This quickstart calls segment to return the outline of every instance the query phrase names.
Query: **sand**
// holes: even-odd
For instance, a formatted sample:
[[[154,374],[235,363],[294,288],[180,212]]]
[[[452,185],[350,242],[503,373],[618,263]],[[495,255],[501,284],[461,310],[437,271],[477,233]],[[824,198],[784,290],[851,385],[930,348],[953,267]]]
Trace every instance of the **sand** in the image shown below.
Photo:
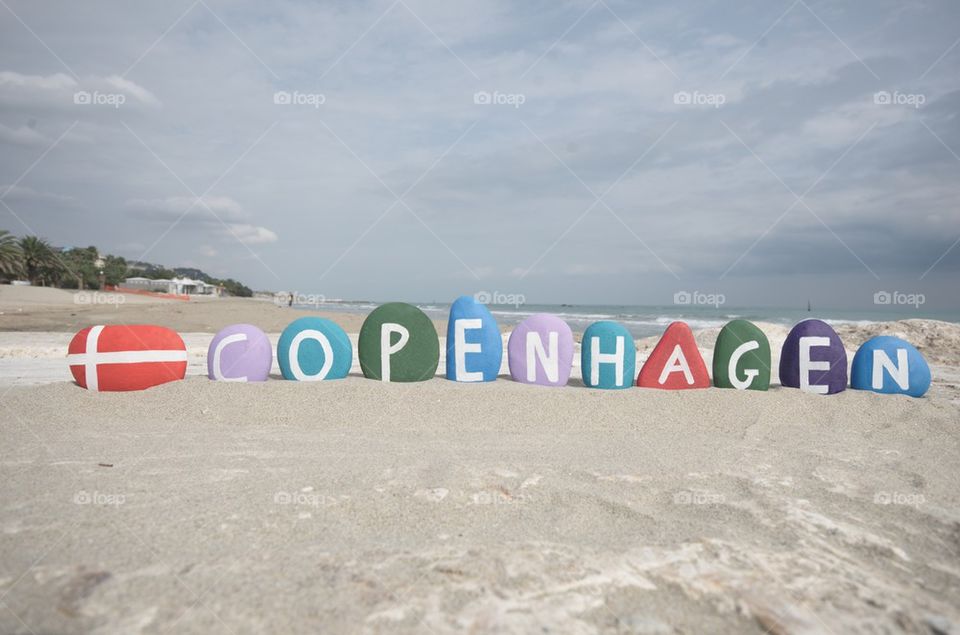
[[[99,294],[53,289],[37,289],[26,287],[0,286],[0,331],[59,332],[73,333],[92,324],[118,323],[135,324],[156,324],[184,332],[207,332],[214,333],[227,324],[240,323],[254,324],[266,332],[279,332],[294,319],[305,316],[318,316],[334,319],[348,332],[358,333],[363,321],[363,314],[338,311],[304,311],[278,305],[269,300],[242,298],[219,298],[207,299],[195,297],[188,301],[152,298],[130,294]]]
[[[438,379],[414,385],[382,384],[354,375],[343,381],[305,384],[277,381],[256,385],[213,383],[199,376],[201,356],[193,354],[189,379],[136,394],[93,394],[43,374],[37,386],[0,381],[0,443],[3,447],[0,498],[0,632],[197,633],[318,632],[805,633],[955,633],[960,626],[960,394],[955,344],[930,340],[924,353],[940,355],[930,396],[919,399],[851,391],[825,397],[777,387],[765,394],[713,389],[675,393],[651,390],[595,391],[574,385],[556,390],[504,381],[468,386]],[[34,310],[52,320],[40,333],[0,333],[0,362],[13,377],[33,363],[60,364],[69,329],[44,311],[63,311],[56,303]],[[843,340],[852,349],[872,332],[944,333],[956,339],[960,326],[910,321],[853,327]],[[231,321],[243,300],[170,316],[170,324],[229,306],[210,331]],[[201,329],[184,335],[190,349],[203,351],[211,332]],[[293,312],[268,305],[286,325]],[[779,332],[765,325],[773,343]]]

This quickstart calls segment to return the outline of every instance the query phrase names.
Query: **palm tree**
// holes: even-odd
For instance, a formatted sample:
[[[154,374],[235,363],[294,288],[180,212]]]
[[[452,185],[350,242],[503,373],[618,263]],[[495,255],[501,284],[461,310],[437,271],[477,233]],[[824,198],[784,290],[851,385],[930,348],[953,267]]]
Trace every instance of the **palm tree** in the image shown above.
[[[22,253],[22,268],[31,284],[44,283],[46,279],[50,277],[51,270],[61,267],[51,246],[45,239],[34,236],[25,236],[20,241],[20,249]]]
[[[16,237],[11,234],[6,230],[0,230],[0,275],[9,276],[17,276],[21,271],[22,254]]]

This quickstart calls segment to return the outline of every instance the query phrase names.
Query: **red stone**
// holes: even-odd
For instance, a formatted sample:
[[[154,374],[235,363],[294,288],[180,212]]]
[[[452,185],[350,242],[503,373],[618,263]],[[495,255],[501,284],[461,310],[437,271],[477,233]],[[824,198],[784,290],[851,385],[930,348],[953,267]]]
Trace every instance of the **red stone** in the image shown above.
[[[125,391],[142,390],[150,387],[184,378],[187,365],[187,353],[181,337],[174,331],[163,327],[151,325],[103,325],[85,328],[76,334],[69,345],[67,360],[74,378],[81,387],[96,391]]]
[[[666,330],[640,371],[635,385],[642,387],[674,390],[710,387],[711,383],[707,368],[698,348],[690,327],[685,322],[673,322]],[[668,364],[673,370],[664,377],[664,382],[660,383],[661,376]],[[689,371],[690,382],[680,364],[684,360]]]

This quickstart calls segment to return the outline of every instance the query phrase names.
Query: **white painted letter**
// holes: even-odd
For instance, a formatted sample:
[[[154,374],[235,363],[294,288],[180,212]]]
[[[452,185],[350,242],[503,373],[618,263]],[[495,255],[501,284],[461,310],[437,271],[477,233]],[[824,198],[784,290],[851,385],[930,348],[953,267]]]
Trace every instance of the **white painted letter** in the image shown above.
[[[390,382],[390,356],[404,348],[409,339],[409,331],[402,325],[395,323],[385,323],[381,325],[381,380],[385,382]],[[390,341],[392,333],[397,333],[401,336],[396,344],[391,345]]]
[[[614,363],[616,376],[615,385],[619,387],[623,385],[624,353],[624,336],[616,336],[615,353],[600,353],[600,337],[595,337],[591,338],[591,353],[590,380],[592,385],[596,386],[599,382],[599,377],[600,371],[599,367],[601,363]]]
[[[688,363],[683,353],[681,345],[677,344],[674,348],[658,379],[659,384],[663,385],[671,373],[679,371],[683,372],[688,385],[694,385],[694,379]]]
[[[800,362],[799,360],[800,372],[799,381],[801,390],[821,394],[828,394],[828,385],[811,385],[809,382],[809,373],[814,370],[823,371],[828,371],[830,368],[830,363],[826,361],[813,362],[810,358],[811,347],[815,347],[830,346],[830,338],[823,336],[805,336],[800,338],[799,342]]]
[[[319,381],[325,379],[333,364],[333,353],[331,345],[325,334],[318,330],[306,329],[297,333],[291,342],[288,355],[292,375],[299,381]],[[324,354],[324,364],[318,373],[311,375],[305,374],[299,363],[298,354],[301,343],[307,339],[316,340],[320,344]]]
[[[477,382],[483,380],[483,373],[479,371],[467,372],[466,367],[466,353],[479,353],[482,349],[482,345],[478,343],[467,343],[465,337],[465,332],[468,328],[472,330],[482,328],[482,320],[478,318],[474,319],[455,319],[455,380],[463,382]]]
[[[883,385],[883,370],[887,370],[891,377],[902,390],[908,390],[909,386],[909,379],[908,356],[906,349],[897,349],[897,365],[895,366],[890,358],[884,350],[873,350],[873,359],[872,387],[877,390],[882,389]]]
[[[729,361],[728,370],[728,376],[731,383],[736,389],[743,390],[749,388],[752,383],[753,379],[759,375],[759,369],[744,369],[745,380],[741,380],[737,377],[736,372],[737,365],[741,357],[748,352],[760,348],[760,343],[754,340],[740,345],[733,353]]]
[[[527,381],[536,382],[536,362],[538,358],[543,367],[548,380],[553,383],[559,381],[559,333],[555,331],[549,331],[549,353],[545,350],[539,333],[532,331],[527,333],[526,342]]]
[[[244,333],[236,333],[226,337],[219,342],[214,351],[212,368],[213,366],[214,379],[220,381],[227,381],[244,382],[248,380],[246,376],[231,377],[229,378],[223,375],[221,367],[221,358],[222,352],[229,344],[246,341],[248,336]]]

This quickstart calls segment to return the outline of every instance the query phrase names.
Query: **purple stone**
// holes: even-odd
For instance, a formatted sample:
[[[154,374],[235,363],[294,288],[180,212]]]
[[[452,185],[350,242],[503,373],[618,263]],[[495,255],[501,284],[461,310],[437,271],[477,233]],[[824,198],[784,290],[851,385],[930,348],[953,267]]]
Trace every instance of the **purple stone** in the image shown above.
[[[571,371],[574,352],[574,341],[570,327],[561,319],[553,315],[545,314],[536,314],[519,323],[511,333],[508,343],[508,360],[511,377],[518,382],[550,386],[563,386],[567,384]]]
[[[844,391],[847,386],[847,355],[842,342],[834,329],[821,320],[809,319],[795,325],[784,342],[781,354],[779,372],[781,384],[786,387],[799,388],[806,391],[823,394],[834,394]]]
[[[247,324],[234,324],[226,327],[217,333],[209,346],[207,360],[209,379],[225,381],[266,381],[272,365],[273,353],[272,345],[265,333],[255,326]]]

